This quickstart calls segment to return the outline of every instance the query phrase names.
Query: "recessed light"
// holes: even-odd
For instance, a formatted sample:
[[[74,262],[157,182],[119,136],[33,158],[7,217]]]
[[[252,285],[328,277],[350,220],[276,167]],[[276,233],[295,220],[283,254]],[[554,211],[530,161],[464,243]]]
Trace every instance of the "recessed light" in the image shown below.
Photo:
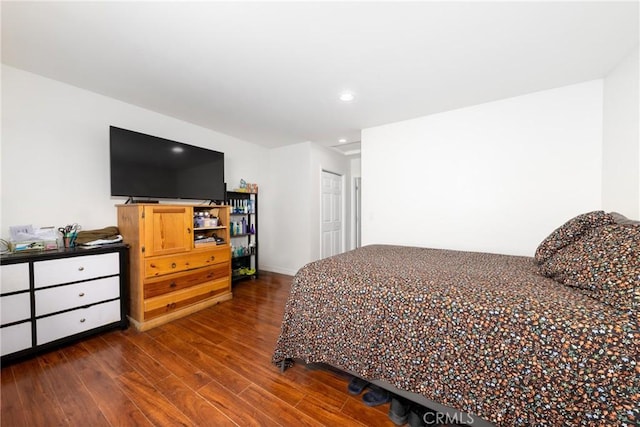
[[[181,153],[185,150],[181,147],[179,147],[177,146],[172,148],[172,151],[176,153]]]
[[[344,138],[342,138],[337,141],[340,143],[345,143],[348,141]]]
[[[355,95],[351,92],[346,91],[341,93],[339,99],[344,102],[350,102],[354,100],[355,99]]]

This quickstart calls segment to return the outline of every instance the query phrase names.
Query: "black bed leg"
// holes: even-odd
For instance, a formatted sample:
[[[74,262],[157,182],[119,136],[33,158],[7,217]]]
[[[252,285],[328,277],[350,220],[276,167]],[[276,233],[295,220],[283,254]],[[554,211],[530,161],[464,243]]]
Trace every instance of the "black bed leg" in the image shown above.
[[[283,373],[287,368],[292,366],[293,364],[293,363],[292,359],[288,359],[284,358],[280,363],[280,372]]]

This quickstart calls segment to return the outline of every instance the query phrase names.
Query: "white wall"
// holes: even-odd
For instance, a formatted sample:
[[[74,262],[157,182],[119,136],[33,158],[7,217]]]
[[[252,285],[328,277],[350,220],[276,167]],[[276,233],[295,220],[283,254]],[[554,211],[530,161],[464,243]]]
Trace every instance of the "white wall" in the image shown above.
[[[110,198],[109,149],[109,124],[224,152],[226,181],[230,187],[237,187],[241,177],[250,182],[264,183],[266,179],[264,159],[268,157],[266,148],[240,140],[185,122],[11,67],[2,65],[2,136],[1,157],[2,237],[8,237],[8,225],[31,224],[37,227],[50,225],[59,226],[74,222],[81,224],[85,230],[117,224],[115,204],[123,203],[125,198]]]
[[[267,224],[268,235],[260,234],[260,266],[266,270],[286,274],[295,274],[299,268],[310,262],[320,258],[320,230],[321,184],[320,180],[322,169],[345,176],[345,186],[350,180],[350,162],[344,155],[310,142],[305,142],[269,150],[269,177],[266,193],[274,203],[264,206],[261,201],[261,221]],[[348,222],[350,193],[347,188],[343,193],[345,226],[345,239],[344,248],[348,250],[350,243],[350,227]]]
[[[308,142],[273,149],[269,151],[269,172],[265,190],[260,192],[260,212],[259,259],[261,268],[278,273],[293,275],[302,266],[311,260],[309,238],[311,227],[309,208],[312,196],[310,189],[311,175],[311,153]],[[264,203],[262,198],[267,198],[270,202]]]
[[[604,80],[603,151],[603,208],[608,211],[617,211],[631,218],[640,219],[640,138],[639,134],[640,126],[639,48],[637,47],[625,57],[617,67],[608,74]]]
[[[597,80],[363,130],[362,134],[363,228],[363,244],[386,243],[502,253],[531,256],[541,240],[564,221],[580,213],[601,208],[602,118],[602,80]]]

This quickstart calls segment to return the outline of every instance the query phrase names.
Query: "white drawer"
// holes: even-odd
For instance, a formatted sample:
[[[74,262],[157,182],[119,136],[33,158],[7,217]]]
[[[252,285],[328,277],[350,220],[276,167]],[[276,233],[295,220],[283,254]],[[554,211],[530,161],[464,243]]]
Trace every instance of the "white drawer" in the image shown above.
[[[0,265],[0,276],[1,294],[25,290],[29,290],[29,263],[20,263],[18,264]]]
[[[121,320],[120,315],[120,299],[96,305],[87,308],[83,308],[36,320],[37,336],[37,344],[40,345],[95,328]]]
[[[0,328],[0,342],[1,354],[2,356],[16,352],[25,349],[32,347],[31,322],[26,322],[8,327]]]
[[[108,254],[78,256],[53,260],[34,262],[34,287],[36,288],[85,280],[110,275],[119,274],[119,253],[106,253]]]
[[[36,290],[35,295],[35,304],[36,316],[40,316],[72,308],[96,303],[98,302],[120,297],[120,276],[113,276],[111,277],[78,283],[59,287]]]
[[[23,293],[7,296],[0,297],[0,316],[2,325],[23,320],[29,319],[31,315],[30,300],[30,293],[27,292]]]

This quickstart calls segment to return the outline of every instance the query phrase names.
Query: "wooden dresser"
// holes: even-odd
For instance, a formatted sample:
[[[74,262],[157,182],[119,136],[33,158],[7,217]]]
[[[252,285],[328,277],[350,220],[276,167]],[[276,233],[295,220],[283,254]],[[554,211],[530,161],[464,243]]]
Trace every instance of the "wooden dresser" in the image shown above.
[[[185,316],[212,305],[232,298],[231,283],[231,256],[229,226],[229,206],[149,204],[132,204],[118,205],[118,227],[130,249],[129,275],[130,289],[130,303],[129,320],[139,330],[146,330],[180,317]],[[208,222],[194,224],[195,217]]]
[[[0,346],[3,364],[109,329],[127,327],[126,310],[126,269],[127,247],[123,243],[89,249],[61,249],[52,251],[3,255],[0,259],[1,292],[0,297]]]

